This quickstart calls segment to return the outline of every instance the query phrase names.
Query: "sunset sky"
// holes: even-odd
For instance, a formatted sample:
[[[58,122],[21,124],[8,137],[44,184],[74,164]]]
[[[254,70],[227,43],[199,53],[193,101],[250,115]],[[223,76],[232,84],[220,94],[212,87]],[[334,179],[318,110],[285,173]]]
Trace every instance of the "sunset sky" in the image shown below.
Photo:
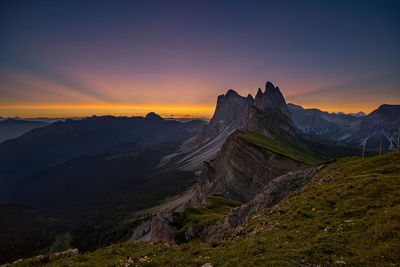
[[[35,1],[6,0],[0,2],[0,116],[41,117],[66,117],[100,115],[142,115],[152,110],[165,116],[211,117],[214,110],[217,96],[232,88],[244,95],[253,94],[269,80],[280,87],[288,102],[329,111],[358,112],[370,112],[382,104],[400,104],[400,1],[207,1],[203,0],[171,1]]]

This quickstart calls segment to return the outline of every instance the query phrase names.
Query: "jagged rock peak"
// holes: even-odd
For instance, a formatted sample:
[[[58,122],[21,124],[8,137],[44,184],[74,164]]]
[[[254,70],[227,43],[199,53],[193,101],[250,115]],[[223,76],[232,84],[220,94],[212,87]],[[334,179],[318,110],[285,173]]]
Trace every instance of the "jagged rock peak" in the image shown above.
[[[261,88],[258,88],[258,90],[256,94],[256,97],[254,98],[258,98],[262,96],[263,94]]]
[[[261,89],[259,89],[255,98],[255,106],[260,109],[263,110],[278,109],[282,111],[287,117],[289,117],[289,113],[287,110],[286,103],[284,98],[279,88],[274,86],[271,82],[267,81],[265,87],[265,92],[263,93],[262,94]]]
[[[266,93],[270,91],[271,90],[279,89],[278,87],[274,88],[276,87],[269,81],[266,82],[265,91]]]
[[[231,89],[229,89],[225,95],[226,97],[235,96],[239,96],[240,98],[240,96],[235,90]]]

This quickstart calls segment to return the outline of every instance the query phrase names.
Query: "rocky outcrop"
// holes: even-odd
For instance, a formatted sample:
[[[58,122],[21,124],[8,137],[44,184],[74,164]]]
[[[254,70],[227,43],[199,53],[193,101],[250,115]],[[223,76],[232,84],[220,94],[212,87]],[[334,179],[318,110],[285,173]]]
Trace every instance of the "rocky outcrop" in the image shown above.
[[[136,227],[129,241],[149,241],[150,239],[150,233],[151,221],[147,221]]]
[[[168,213],[159,213],[152,219],[150,229],[150,241],[153,242],[157,242],[161,240],[163,241],[174,242],[174,237],[176,230],[176,228],[172,226],[173,220],[172,214]]]
[[[267,185],[263,189],[261,193],[255,196],[253,200],[243,205],[233,209],[227,217],[226,221],[231,228],[237,227],[243,223],[247,217],[271,207],[290,194],[300,189],[313,178],[319,170],[325,166],[321,165],[319,166],[290,172],[274,179]]]
[[[175,243],[174,238],[175,233],[176,229],[173,225],[173,218],[171,213],[160,212],[151,221],[147,221],[138,226],[134,231],[129,241],[143,241],[152,242],[165,241]]]
[[[243,224],[248,217],[256,213],[272,207],[278,203],[284,198],[294,192],[298,191],[308,183],[324,165],[319,165],[321,166],[307,168],[287,173],[272,180],[249,202],[241,206],[232,209],[228,216],[225,217],[224,221],[210,226],[202,232],[203,241],[208,243],[216,239],[220,239],[225,231],[235,228]]]
[[[195,224],[191,224],[186,230],[184,236],[185,234],[185,240],[188,241],[189,241],[197,237],[198,237],[199,234],[201,229]]]
[[[192,205],[197,205],[211,195],[222,195],[228,199],[235,200],[245,203],[251,200],[259,193],[263,190],[264,186],[270,183],[273,179],[290,171],[306,167],[306,165],[266,149],[248,144],[240,138],[241,131],[236,131],[226,141],[215,159],[210,162],[204,162],[202,171],[192,199]]]

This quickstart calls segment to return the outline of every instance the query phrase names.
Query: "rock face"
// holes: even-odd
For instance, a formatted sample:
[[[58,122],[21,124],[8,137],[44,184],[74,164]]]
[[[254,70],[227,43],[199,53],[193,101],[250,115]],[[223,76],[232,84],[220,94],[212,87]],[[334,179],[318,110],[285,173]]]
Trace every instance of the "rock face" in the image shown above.
[[[196,224],[192,224],[186,229],[185,233],[185,237],[186,241],[189,241],[195,238],[199,235],[200,231],[200,229]]]
[[[217,102],[217,106],[213,117],[208,125],[204,126],[201,132],[196,138],[197,144],[203,144],[216,137],[227,128],[254,131],[271,137],[271,131],[284,131],[294,136],[294,129],[286,103],[284,98],[278,87],[275,87],[271,82],[267,82],[263,93],[259,87],[257,94],[254,99],[250,94],[248,97],[241,97],[238,93],[231,89],[224,95],[219,95]]]
[[[172,226],[173,220],[172,214],[163,212],[158,214],[150,221],[145,222],[136,228],[133,233],[129,241],[145,241],[152,242],[165,241],[175,243],[174,239],[175,231],[176,233],[176,228]]]
[[[152,242],[156,242],[161,240],[170,242],[174,242],[174,236],[176,229],[172,226],[173,220],[172,214],[168,213],[160,213],[155,216],[151,222],[150,233],[150,241]]]
[[[379,149],[381,137],[383,149],[393,150],[397,148],[397,141],[398,131],[400,127],[400,105],[382,105],[376,110],[366,116],[358,114],[341,114],[324,112],[317,109],[305,109],[300,106],[292,104],[288,104],[288,108],[290,112],[296,131],[309,136],[330,140],[338,144],[343,144],[357,147],[361,147],[367,142],[367,148],[374,149]]]
[[[204,162],[202,172],[195,190],[191,205],[197,205],[211,195],[222,195],[228,199],[235,200],[245,203],[253,199],[255,195],[261,192],[265,186],[273,179],[290,171],[306,167],[306,165],[288,158],[284,156],[270,151],[266,149],[248,144],[239,137],[241,131],[235,131],[227,140],[222,147],[214,161],[208,162]]]
[[[321,168],[325,167],[325,165],[307,168],[287,173],[272,180],[260,190],[261,192],[255,196],[252,200],[245,204],[236,208],[232,209],[228,216],[225,217],[224,221],[210,226],[202,232],[203,241],[208,243],[216,239],[220,239],[225,231],[235,228],[243,224],[248,217],[256,213],[272,207],[284,198],[294,192],[299,190],[310,181]]]
[[[143,223],[136,228],[135,229],[129,241],[150,241],[150,233],[151,221],[147,221]]]
[[[290,194],[302,188],[306,183],[310,181],[319,170],[325,166],[321,165],[322,166],[308,168],[287,173],[274,179],[263,188],[262,192],[257,195],[249,202],[232,210],[226,220],[231,228],[236,227],[242,224],[248,216],[252,215],[267,208],[270,208],[276,204],[281,200]]]
[[[214,158],[227,138],[236,130],[244,130],[253,131],[271,137],[282,134],[292,139],[296,139],[295,132],[285,100],[278,87],[275,87],[271,82],[267,82],[263,93],[261,89],[259,89],[254,99],[251,95],[243,97],[230,88],[226,94],[218,96],[217,104],[215,112],[208,125],[204,126],[199,134],[185,142],[176,153],[165,158],[161,164],[165,164],[174,159],[181,168],[185,170],[200,170],[203,162]]]

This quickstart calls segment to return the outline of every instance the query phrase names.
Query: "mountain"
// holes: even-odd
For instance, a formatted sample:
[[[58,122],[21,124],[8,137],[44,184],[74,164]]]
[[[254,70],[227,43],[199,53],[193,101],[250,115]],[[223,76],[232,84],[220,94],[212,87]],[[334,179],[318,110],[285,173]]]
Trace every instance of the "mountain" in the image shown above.
[[[337,144],[348,145],[356,147],[361,147],[367,142],[367,149],[379,149],[381,137],[382,139],[382,148],[388,150],[392,150],[397,148],[397,143],[398,131],[400,127],[400,105],[382,105],[376,110],[365,116],[355,116],[351,114],[338,114],[325,112],[317,109],[305,109],[300,106],[292,104],[287,104],[295,127],[297,132],[309,136],[313,138],[329,140]]]
[[[47,125],[48,125],[48,123],[37,121],[26,120],[18,119],[6,119],[0,121],[0,143],[6,141],[4,140],[12,139],[18,137],[31,130],[39,127],[43,127]]]
[[[351,135],[341,140],[347,144],[356,146],[360,146],[366,143],[368,147],[379,148],[381,138],[382,140],[382,146],[384,149],[393,150],[397,148],[398,136],[400,133],[400,105],[388,105],[384,104],[377,109],[366,116],[361,118],[358,126],[351,134]]]
[[[264,93],[259,87],[255,99],[250,95],[243,97],[231,89],[224,95],[219,95],[215,112],[209,124],[203,127],[202,131],[196,138],[196,143],[202,145],[217,137],[222,133],[228,132],[225,129],[237,130],[235,129],[254,131],[270,136],[278,132],[283,132],[294,137],[294,130],[287,107],[285,100],[278,87],[276,87],[270,82],[266,82]],[[268,126],[264,125],[268,122]]]
[[[185,142],[175,153],[164,158],[161,164],[170,164],[174,162],[181,168],[185,170],[197,170],[201,169],[202,163],[215,157],[226,139],[236,130],[244,130],[257,132],[270,137],[281,135],[289,139],[293,140],[297,139],[287,106],[284,98],[279,88],[274,86],[271,82],[267,82],[265,86],[264,92],[259,88],[254,99],[250,94],[246,97],[240,96],[237,92],[232,89],[228,90],[226,94],[218,96],[216,108],[213,116],[209,123],[203,127],[199,134]]]
[[[361,110],[360,112],[354,113],[350,113],[348,114],[356,117],[362,117],[367,115],[363,112]]]
[[[34,129],[20,137],[0,143],[0,187],[3,192],[10,188],[10,185],[39,171],[56,166],[66,161],[77,157],[94,155],[113,150],[121,144],[132,143],[143,146],[164,142],[181,142],[197,134],[205,122],[198,120],[183,123],[175,121],[167,121],[154,114],[149,114],[146,118],[140,117],[117,117],[107,116],[99,117],[95,116],[80,120],[74,120],[70,119],[53,123],[47,126]]]
[[[287,195],[299,188],[311,179],[316,170],[321,168],[320,164],[338,156],[360,154],[358,150],[337,147],[308,140],[302,137],[297,136],[284,98],[278,87],[267,81],[265,92],[259,89],[254,100],[250,95],[246,98],[239,95],[231,89],[224,95],[218,97],[217,106],[213,117],[208,125],[204,126],[199,134],[183,144],[177,152],[168,156],[168,162],[164,158],[161,166],[168,166],[184,170],[196,170],[197,164],[202,163],[192,197],[186,204],[190,211],[191,206],[198,207],[206,203],[209,198],[215,196],[220,196],[229,201],[233,201],[245,204],[251,202],[255,196],[266,190],[268,185],[274,186],[273,181],[279,177],[293,172],[297,174],[285,176],[282,188],[286,193],[281,195]],[[161,238],[169,238],[168,241],[177,242],[172,233],[176,232],[180,241],[196,236],[195,232],[207,230],[196,226],[190,228],[180,229],[175,227],[172,214],[163,214],[143,223],[137,228],[130,239],[135,241],[148,240],[149,235],[151,241],[155,242],[157,236]],[[224,226],[200,234],[202,240],[211,240]],[[181,147],[190,148],[190,144],[195,148],[185,155]],[[284,187],[287,183],[294,185]]]

